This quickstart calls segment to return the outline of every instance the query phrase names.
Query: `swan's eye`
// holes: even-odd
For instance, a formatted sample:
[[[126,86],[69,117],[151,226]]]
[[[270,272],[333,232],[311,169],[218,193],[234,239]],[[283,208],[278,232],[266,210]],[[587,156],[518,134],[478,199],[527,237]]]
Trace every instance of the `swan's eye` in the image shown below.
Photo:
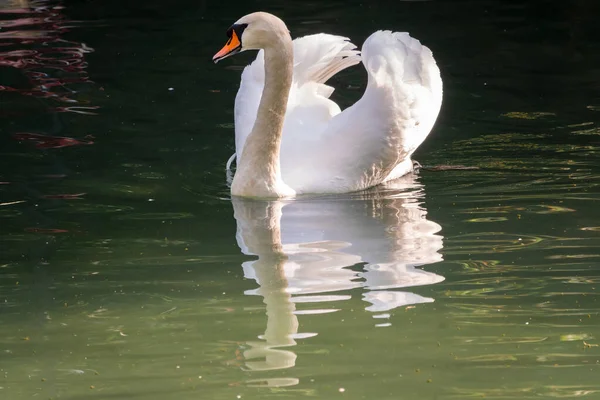
[[[242,35],[245,29],[247,28],[248,24],[244,24],[234,24],[230,29],[234,30],[237,36],[240,40],[241,42]]]

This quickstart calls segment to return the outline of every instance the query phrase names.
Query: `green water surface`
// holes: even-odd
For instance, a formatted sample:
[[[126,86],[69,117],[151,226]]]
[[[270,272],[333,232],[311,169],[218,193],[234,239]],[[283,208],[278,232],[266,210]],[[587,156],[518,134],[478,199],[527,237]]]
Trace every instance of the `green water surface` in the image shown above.
[[[600,34],[596,20],[600,7],[596,1],[345,1],[317,2],[251,1],[4,1],[0,6],[0,399],[16,399],[509,399],[600,398],[600,95]],[[224,166],[234,147],[233,104],[241,70],[254,56],[245,53],[214,66],[210,58],[223,45],[227,28],[243,14],[261,9],[284,17],[294,37],[321,31],[348,36],[359,45],[376,29],[409,31],[432,49],[444,78],[444,104],[437,125],[415,156],[425,167],[421,172],[363,193],[271,202],[230,199]],[[359,65],[332,79],[336,100],[345,107],[360,96],[367,80]],[[472,169],[438,168],[446,165],[476,167]]]

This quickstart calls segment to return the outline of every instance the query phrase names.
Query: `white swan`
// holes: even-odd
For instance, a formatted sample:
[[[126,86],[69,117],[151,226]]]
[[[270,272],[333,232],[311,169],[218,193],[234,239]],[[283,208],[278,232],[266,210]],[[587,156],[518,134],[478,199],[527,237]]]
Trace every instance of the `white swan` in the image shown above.
[[[361,190],[401,176],[412,170],[411,155],[429,134],[440,110],[442,99],[442,82],[439,70],[430,50],[407,33],[380,31],[373,33],[364,43],[361,56],[347,38],[325,34],[310,35],[292,41],[286,24],[275,16],[261,11],[241,17],[227,32],[229,42],[212,58],[215,62],[241,51],[255,49],[261,50],[253,63],[245,68],[235,103],[235,125],[237,165],[230,192],[235,196],[270,198],[292,197],[304,193],[341,193]],[[368,74],[367,88],[361,99],[342,112],[337,104],[328,98],[334,90],[324,83],[337,72],[360,62],[361,58]]]

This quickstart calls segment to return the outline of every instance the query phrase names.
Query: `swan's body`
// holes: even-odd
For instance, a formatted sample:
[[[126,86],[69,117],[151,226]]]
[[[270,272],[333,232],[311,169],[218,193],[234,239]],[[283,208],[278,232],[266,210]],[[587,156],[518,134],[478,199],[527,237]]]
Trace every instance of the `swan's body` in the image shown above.
[[[429,134],[440,110],[442,98],[442,83],[438,68],[430,50],[405,33],[377,31],[364,42],[361,57],[347,38],[324,34],[311,35],[292,41],[283,22],[270,14],[254,13],[240,19],[233,27],[246,25],[242,30],[240,48],[261,48],[256,60],[244,70],[235,103],[236,171],[232,184],[232,195],[259,197],[286,197],[304,193],[340,193],[361,190],[401,176],[412,170],[411,155]],[[368,83],[363,98],[342,112],[337,104],[328,98],[334,90],[323,83],[334,74],[362,61],[368,73]]]

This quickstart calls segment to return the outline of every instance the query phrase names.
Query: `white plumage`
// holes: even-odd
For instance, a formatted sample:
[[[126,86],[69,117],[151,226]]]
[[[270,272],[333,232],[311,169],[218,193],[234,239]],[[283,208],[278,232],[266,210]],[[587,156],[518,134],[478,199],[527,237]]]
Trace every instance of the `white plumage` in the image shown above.
[[[377,31],[366,40],[360,54],[348,38],[321,33],[293,40],[293,79],[283,126],[280,159],[282,181],[297,193],[340,193],[361,190],[401,176],[412,170],[411,155],[424,140],[433,127],[442,103],[442,82],[439,70],[430,50],[407,33]],[[254,125],[265,81],[264,54],[262,49],[253,63],[244,69],[235,102],[235,142],[238,166],[246,140]],[[361,61],[368,73],[368,83],[362,99],[343,111],[329,98],[334,89],[324,83],[334,74]]]

